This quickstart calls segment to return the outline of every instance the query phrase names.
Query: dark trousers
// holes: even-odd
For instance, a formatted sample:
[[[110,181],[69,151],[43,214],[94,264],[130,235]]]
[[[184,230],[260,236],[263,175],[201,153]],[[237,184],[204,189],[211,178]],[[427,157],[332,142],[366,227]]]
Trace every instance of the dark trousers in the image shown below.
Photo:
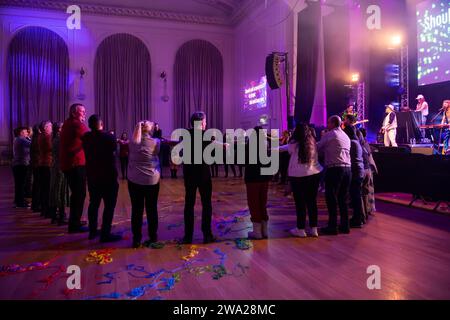
[[[347,198],[351,179],[351,171],[350,167],[334,167],[326,169],[325,178],[325,187],[326,201],[329,214],[329,218],[328,227],[332,229],[337,229],[337,211],[339,206],[340,218],[340,225],[342,229],[347,230],[349,229]]]
[[[129,158],[127,157],[119,157],[120,161],[122,177],[123,179],[127,179],[127,174],[128,162]]]
[[[226,177],[228,177],[228,171],[229,173],[228,169],[229,165],[231,167],[231,171],[232,171],[234,176],[236,177],[236,172],[234,164],[224,164],[225,176]]]
[[[89,198],[88,216],[89,222],[89,230],[91,234],[97,232],[98,220],[98,212],[102,199],[104,203],[104,208],[102,220],[101,237],[108,237],[111,232],[111,227],[118,194],[119,186],[117,181],[112,181],[108,183],[102,182],[103,183],[88,182]]]
[[[152,185],[142,185],[136,184],[128,180],[128,187],[132,208],[132,215],[131,219],[133,238],[133,242],[141,242],[142,237],[143,212],[145,207],[147,219],[148,233],[151,242],[157,241],[158,217],[157,206],[160,184]]]
[[[16,165],[12,167],[12,169],[14,178],[15,192],[14,202],[16,206],[24,206],[25,204],[25,194],[26,180],[28,168],[26,165]]]
[[[285,152],[282,152],[280,155],[280,160],[279,158],[280,163],[280,167],[279,171],[280,175],[280,181],[281,183],[285,183],[286,181],[289,164],[290,157],[289,153]]]
[[[77,166],[65,172],[65,175],[71,192],[70,201],[70,205],[69,224],[68,226],[69,230],[78,229],[81,225],[81,219],[83,212],[84,203],[86,195],[86,172],[84,166]]]
[[[362,188],[363,178],[360,178],[356,177],[358,178],[353,178],[350,184],[350,188],[349,190],[351,202],[353,210],[352,222],[358,224],[360,224],[365,221],[363,214],[362,190]]]
[[[25,167],[27,167],[27,171],[25,183],[25,195],[24,193],[25,198],[31,198],[32,196],[32,180],[33,182],[32,173],[32,167],[29,165]]]
[[[33,178],[32,187],[32,208],[33,212],[38,212],[41,210],[41,206],[40,185],[40,180],[39,171],[38,167],[33,167],[32,170],[32,180]]]
[[[211,172],[211,176],[214,177],[218,177],[218,171],[219,167],[218,164],[215,163],[210,166]]]
[[[268,216],[267,209],[268,191],[269,181],[263,182],[246,182],[247,200],[249,209],[251,217],[251,221],[256,223],[260,223],[263,221],[268,221],[269,217]]]
[[[39,169],[40,183],[40,195],[41,211],[41,215],[47,217],[51,217],[50,206],[49,207],[50,195],[50,180],[51,174],[50,167],[45,166],[41,166],[37,169]]]
[[[205,236],[212,234],[211,228],[212,206],[211,200],[212,194],[212,184],[210,176],[203,179],[200,177],[188,177],[184,175],[185,195],[184,219],[185,227],[185,237],[192,238],[194,230],[194,208],[196,200],[196,193],[198,188],[200,194],[202,206],[202,231]]]
[[[319,174],[312,175],[303,177],[289,177],[291,183],[294,200],[295,202],[297,218],[297,229],[305,229],[306,221],[306,211],[308,211],[309,219],[309,227],[317,227],[318,219],[317,196],[321,175]]]

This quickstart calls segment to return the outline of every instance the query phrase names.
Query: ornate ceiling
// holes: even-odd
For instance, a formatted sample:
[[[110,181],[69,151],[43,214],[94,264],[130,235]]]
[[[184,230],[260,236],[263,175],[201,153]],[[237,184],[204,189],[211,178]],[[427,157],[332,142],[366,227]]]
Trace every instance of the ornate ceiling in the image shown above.
[[[182,22],[227,25],[233,25],[240,21],[252,7],[264,0],[125,0],[78,0],[74,1],[58,0],[54,1],[44,0],[1,0],[0,6],[14,6],[56,10],[64,10],[70,5],[75,4],[79,5],[82,11],[93,14],[125,16],[132,16],[156,19],[172,20]]]

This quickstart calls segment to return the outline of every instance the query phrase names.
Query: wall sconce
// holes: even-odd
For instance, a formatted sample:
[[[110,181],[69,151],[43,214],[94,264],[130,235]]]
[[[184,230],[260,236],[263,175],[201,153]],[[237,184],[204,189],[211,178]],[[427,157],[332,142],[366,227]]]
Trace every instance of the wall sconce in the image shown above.
[[[167,93],[167,75],[165,71],[163,71],[160,73],[160,77],[163,81],[163,96],[162,94],[161,99],[163,102],[167,102],[169,101],[169,97]]]
[[[86,73],[83,67],[82,66],[79,72],[79,83],[78,88],[77,99],[82,100],[83,100],[87,97],[86,96],[84,92],[84,76]]]

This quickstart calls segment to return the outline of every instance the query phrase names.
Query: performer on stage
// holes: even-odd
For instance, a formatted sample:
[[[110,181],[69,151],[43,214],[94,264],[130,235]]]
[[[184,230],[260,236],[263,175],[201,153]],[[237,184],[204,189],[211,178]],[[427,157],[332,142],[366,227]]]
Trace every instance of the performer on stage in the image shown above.
[[[390,104],[386,106],[386,115],[383,121],[383,123],[382,127],[380,131],[384,134],[384,145],[388,147],[390,146],[395,147],[397,147],[396,138],[397,118],[394,110],[394,106]]]
[[[416,107],[416,112],[421,112],[422,116],[422,121],[421,125],[426,125],[427,117],[429,113],[429,108],[428,104],[425,100],[425,97],[421,94],[419,94],[416,99],[417,101],[418,99],[418,103]]]
[[[348,114],[349,115],[350,115],[354,117],[354,119],[357,119],[357,112],[355,110],[353,105],[349,105],[345,111],[343,112],[342,117],[342,121],[344,121]]]
[[[445,155],[450,154],[450,127],[445,127],[447,128],[443,128],[442,139],[444,144],[442,153]],[[443,114],[441,125],[446,125],[450,124],[450,100],[445,100],[444,99],[442,108]]]

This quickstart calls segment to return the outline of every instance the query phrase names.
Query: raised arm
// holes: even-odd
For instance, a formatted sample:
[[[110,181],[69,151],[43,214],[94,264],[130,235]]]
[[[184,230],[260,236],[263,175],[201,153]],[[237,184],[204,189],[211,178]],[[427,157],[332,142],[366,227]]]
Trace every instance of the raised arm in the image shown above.
[[[138,122],[134,130],[132,138],[133,143],[138,144],[140,144],[142,139],[142,126],[143,122]]]

